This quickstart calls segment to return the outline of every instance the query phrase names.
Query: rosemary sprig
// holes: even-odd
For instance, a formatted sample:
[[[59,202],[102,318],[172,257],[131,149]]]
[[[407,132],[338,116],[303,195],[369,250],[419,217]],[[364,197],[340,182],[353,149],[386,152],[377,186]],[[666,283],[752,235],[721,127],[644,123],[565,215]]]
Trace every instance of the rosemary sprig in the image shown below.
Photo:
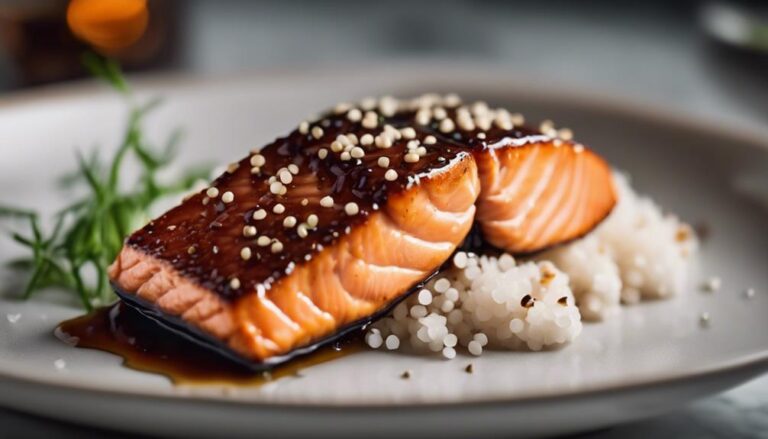
[[[109,302],[114,296],[109,284],[106,269],[117,255],[127,235],[148,220],[148,212],[152,204],[162,197],[189,189],[196,181],[209,177],[209,169],[200,168],[188,170],[172,184],[162,184],[158,178],[158,173],[167,167],[173,159],[180,136],[178,131],[171,134],[161,149],[155,149],[147,140],[142,129],[144,118],[160,103],[156,99],[142,105],[132,104],[129,88],[117,63],[95,54],[88,54],[83,61],[93,75],[104,80],[115,90],[126,96],[130,110],[127,125],[120,146],[108,162],[103,162],[96,152],[88,157],[78,154],[78,171],[65,177],[66,185],[83,185],[87,190],[86,195],[70,204],[55,214],[51,221],[53,225],[47,233],[42,227],[40,215],[35,211],[0,205],[0,217],[13,218],[27,222],[29,230],[26,234],[11,232],[12,239],[31,252],[28,256],[11,261],[8,267],[29,275],[21,297],[27,298],[38,291],[52,287],[76,293],[85,308],[89,310],[96,304]],[[126,186],[122,172],[127,159],[138,161],[141,169],[138,179]]]

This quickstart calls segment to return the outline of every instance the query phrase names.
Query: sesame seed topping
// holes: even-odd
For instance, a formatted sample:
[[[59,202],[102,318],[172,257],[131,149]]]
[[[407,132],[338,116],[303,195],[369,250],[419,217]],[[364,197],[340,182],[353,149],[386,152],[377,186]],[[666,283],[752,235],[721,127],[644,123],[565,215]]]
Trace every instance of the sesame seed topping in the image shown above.
[[[481,132],[477,134],[477,138],[482,140],[486,139],[486,133],[482,132]]]
[[[364,157],[365,156],[365,152],[364,151],[361,147],[356,146],[350,151],[350,155],[354,158],[359,159]]]
[[[294,227],[297,223],[296,217],[292,216],[287,216],[283,221],[283,226],[286,228],[290,228]]]
[[[259,209],[253,212],[252,218],[255,220],[262,220],[267,217],[267,213],[265,209]]]
[[[398,175],[396,171],[394,169],[390,169],[388,170],[387,170],[384,177],[385,177],[385,180],[389,181],[393,181],[397,179]]]
[[[319,221],[319,220],[318,216],[314,214],[310,214],[307,218],[306,222],[307,224],[310,228],[314,228],[318,225]]]
[[[414,129],[411,127],[405,127],[400,130],[400,131],[402,135],[405,139],[413,139],[416,137],[416,133]]]
[[[196,253],[196,248],[195,246],[191,246],[187,248],[187,253],[191,255],[195,253]]]
[[[442,120],[446,118],[447,117],[447,113],[445,109],[441,107],[436,107],[433,111],[433,117],[438,120]]]
[[[285,207],[283,204],[277,203],[273,208],[273,213],[277,214],[281,214],[285,212]]]
[[[376,113],[372,111],[367,111],[362,121],[363,128],[373,129],[378,126],[378,117]]]
[[[290,173],[294,175],[298,175],[299,171],[299,167],[295,164],[292,163],[288,165],[287,168]]]
[[[254,154],[250,159],[250,164],[255,167],[263,167],[266,162],[266,160],[264,156],[260,154]]]
[[[231,279],[229,284],[231,289],[239,289],[241,286],[240,280],[236,277]]]
[[[243,235],[247,237],[251,237],[256,235],[257,233],[257,228],[253,226],[248,225],[243,227]]]
[[[424,139],[423,143],[428,145],[432,145],[436,143],[437,141],[437,140],[434,135],[429,135]]]
[[[271,246],[271,252],[274,253],[279,253],[283,251],[283,244],[279,241],[275,241]]]
[[[377,160],[377,163],[379,167],[386,168],[389,166],[390,162],[390,161],[389,157],[383,156]]]
[[[345,151],[341,153],[340,158],[343,161],[347,161],[351,160],[352,157],[350,153],[351,152]]]
[[[219,190],[215,187],[211,187],[207,189],[206,194],[208,197],[212,198],[216,198],[219,194]]]
[[[439,127],[440,131],[444,133],[448,133],[454,131],[455,129],[455,125],[452,119],[447,118],[442,120]]]
[[[383,133],[381,134],[376,136],[375,139],[375,143],[377,147],[382,148],[387,148],[391,147],[393,143],[391,138]]]
[[[416,123],[420,125],[428,125],[432,117],[432,114],[429,108],[423,108],[419,110],[418,110],[415,117]]]
[[[361,145],[366,146],[370,145],[374,143],[374,136],[369,133],[363,135],[360,139],[360,141]]]
[[[345,205],[344,210],[345,208],[345,213],[350,216],[357,215],[359,212],[359,206],[354,202],[350,202]]]
[[[561,128],[557,131],[557,135],[560,139],[565,140],[572,140],[573,138],[573,133],[571,129],[567,128]]]
[[[376,98],[372,97],[366,97],[361,100],[360,105],[363,110],[370,110],[374,108],[377,104]]]
[[[331,207],[334,205],[334,201],[332,197],[330,196],[324,196],[320,201],[320,205],[323,207]]]
[[[269,189],[272,194],[276,194],[277,195],[281,194],[282,190],[284,186],[282,182],[278,181],[277,181],[270,183]]]
[[[318,151],[317,155],[320,159],[324,159],[326,158],[328,154],[328,150],[324,148],[320,148]]]
[[[302,134],[306,135],[309,131],[309,123],[306,121],[302,121],[299,125],[299,132]]]
[[[233,202],[234,200],[234,194],[230,191],[228,191],[224,193],[221,198],[222,202],[227,203],[227,204]]]
[[[416,153],[406,153],[404,157],[404,161],[408,163],[415,163],[419,161],[419,155]]]
[[[250,171],[252,175],[253,174],[256,175],[260,174],[261,170],[261,168],[257,167],[252,167]]]
[[[316,139],[320,139],[323,136],[324,132],[322,128],[318,126],[316,126],[312,128],[311,132],[312,136]]]
[[[263,235],[259,237],[256,242],[258,246],[263,247],[267,246],[271,243],[271,239],[267,236]]]
[[[285,170],[279,174],[280,181],[284,184],[289,184],[293,181],[293,176],[291,172],[290,173],[287,169]]]
[[[240,255],[242,259],[246,261],[252,258],[252,250],[248,247],[243,247],[240,252]]]
[[[308,236],[308,232],[307,227],[306,225],[302,223],[297,227],[297,233],[299,237],[304,238]]]
[[[334,108],[334,112],[337,114],[341,114],[347,112],[352,106],[351,104],[344,102],[340,103],[338,103]]]
[[[362,113],[359,109],[355,108],[352,108],[347,114],[347,119],[353,122],[359,122],[362,118]]]
[[[379,104],[379,110],[384,116],[389,117],[393,116],[397,110],[398,105],[398,101],[394,98],[390,96],[385,96],[380,99]]]
[[[305,198],[301,200],[300,204],[303,206],[307,206],[309,204],[309,200],[306,198]]]

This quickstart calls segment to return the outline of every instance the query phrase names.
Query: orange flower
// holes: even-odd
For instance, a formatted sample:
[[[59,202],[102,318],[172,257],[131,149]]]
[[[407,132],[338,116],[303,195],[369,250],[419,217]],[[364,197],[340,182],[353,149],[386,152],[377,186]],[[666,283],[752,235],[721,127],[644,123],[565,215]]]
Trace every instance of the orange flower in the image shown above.
[[[67,10],[67,20],[69,28],[79,38],[103,52],[115,52],[136,42],[142,35],[147,27],[148,21],[147,0],[71,0]]]

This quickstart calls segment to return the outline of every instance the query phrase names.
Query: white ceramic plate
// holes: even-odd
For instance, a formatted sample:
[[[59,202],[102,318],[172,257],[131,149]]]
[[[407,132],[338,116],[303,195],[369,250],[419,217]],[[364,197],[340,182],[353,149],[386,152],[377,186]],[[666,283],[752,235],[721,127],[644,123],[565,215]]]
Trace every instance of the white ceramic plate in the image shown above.
[[[657,414],[698,398],[729,388],[765,371],[768,361],[768,140],[625,104],[549,90],[538,90],[509,81],[500,73],[439,66],[392,71],[380,70],[275,74],[223,80],[170,78],[140,81],[141,94],[165,96],[165,105],[150,119],[151,132],[162,136],[178,125],[185,127],[184,161],[207,159],[225,163],[287,131],[304,117],[337,102],[382,93],[409,95],[426,91],[457,91],[469,99],[482,98],[523,112],[532,120],[550,118],[574,129],[580,139],[607,156],[612,163],[632,173],[636,187],[691,222],[705,221],[712,231],[701,252],[698,280],[714,274],[723,278],[723,290],[705,294],[694,284],[683,297],[625,308],[617,320],[588,325],[575,343],[559,351],[532,353],[490,352],[479,358],[461,357],[451,361],[381,352],[365,352],[309,368],[299,377],[287,377],[263,386],[226,392],[219,388],[174,387],[165,378],[122,368],[118,358],[101,352],[68,348],[52,337],[52,330],[60,320],[79,314],[79,309],[54,295],[23,303],[10,298],[0,301],[0,404],[55,418],[128,431],[189,436],[321,433],[355,437],[413,433],[444,436],[479,435],[496,432],[512,435],[548,434],[581,431]],[[17,96],[0,105],[3,156],[0,160],[0,202],[52,208],[61,203],[53,178],[73,165],[73,149],[116,144],[123,121],[124,107],[118,98],[90,84]],[[1,241],[3,260],[17,252],[8,240]],[[698,324],[701,312],[711,313],[711,327],[704,329]],[[748,286],[757,289],[756,297],[748,301],[743,293]],[[406,368],[414,372],[410,381],[398,378]],[[53,366],[57,358],[67,362],[64,371]],[[475,374],[463,372],[468,362],[474,363]],[[21,314],[14,324],[5,316]]]

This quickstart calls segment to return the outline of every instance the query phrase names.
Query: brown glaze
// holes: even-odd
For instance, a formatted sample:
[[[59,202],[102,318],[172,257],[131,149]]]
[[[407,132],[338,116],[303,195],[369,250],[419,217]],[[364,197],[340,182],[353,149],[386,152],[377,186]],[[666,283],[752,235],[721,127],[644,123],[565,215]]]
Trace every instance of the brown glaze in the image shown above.
[[[494,127],[486,131],[484,140],[477,137],[478,131],[454,131],[443,135],[436,120],[422,127],[415,123],[415,112],[405,111],[388,118],[380,115],[378,128],[366,129],[358,122],[350,122],[345,115],[331,114],[310,125],[310,130],[306,135],[296,130],[259,150],[266,159],[258,174],[252,174],[248,156],[211,184],[219,190],[219,197],[209,199],[203,190],[133,234],[128,241],[129,245],[147,254],[169,262],[179,273],[228,300],[236,299],[262,285],[267,289],[276,281],[344,234],[361,224],[393,194],[404,191],[413,182],[430,177],[466,155],[490,148],[539,142],[547,138],[530,129],[521,127],[508,131]],[[428,153],[414,164],[403,161],[408,139],[399,139],[388,149],[366,146],[364,158],[342,161],[337,153],[330,153],[322,160],[317,153],[320,148],[328,149],[338,135],[352,133],[361,138],[365,134],[377,135],[385,123],[395,128],[412,127],[416,132],[416,138],[423,141],[430,134],[438,139],[434,145],[424,145]],[[299,167],[285,195],[275,195],[269,191],[269,178],[291,163]],[[303,223],[310,214],[318,215],[320,225],[305,238],[298,237],[297,227],[285,228],[282,221],[290,214]],[[278,240],[284,245],[281,252],[273,253],[269,246],[259,247],[255,240],[262,234]],[[377,159],[383,156],[390,158],[389,168],[398,171],[398,180],[388,181],[383,177],[387,169],[377,166]],[[348,202],[358,203],[360,213],[351,217],[343,211]],[[319,200],[327,195],[334,198],[333,208],[320,207]],[[248,224],[257,228],[257,236],[245,237],[242,228]],[[269,213],[264,220],[253,220],[253,212],[263,208]],[[239,253],[245,245],[251,248],[252,258],[244,261]],[[221,201],[226,190],[235,193],[234,201],[228,204]],[[311,133],[312,127],[322,127],[324,134],[317,140]],[[285,207],[285,213],[275,215],[272,208],[279,203]],[[241,286],[233,288],[229,281],[236,276]],[[455,118],[455,109],[448,109],[448,118]]]
[[[170,331],[163,330],[155,323],[129,306],[119,302],[110,306],[100,308],[86,315],[62,322],[55,330],[56,337],[74,347],[100,350],[120,356],[125,366],[140,371],[164,375],[177,384],[210,384],[257,385],[286,376],[299,376],[302,369],[360,351],[362,344],[360,337],[353,335],[306,356],[300,357],[285,365],[272,369],[267,373],[257,372],[222,356]]]

